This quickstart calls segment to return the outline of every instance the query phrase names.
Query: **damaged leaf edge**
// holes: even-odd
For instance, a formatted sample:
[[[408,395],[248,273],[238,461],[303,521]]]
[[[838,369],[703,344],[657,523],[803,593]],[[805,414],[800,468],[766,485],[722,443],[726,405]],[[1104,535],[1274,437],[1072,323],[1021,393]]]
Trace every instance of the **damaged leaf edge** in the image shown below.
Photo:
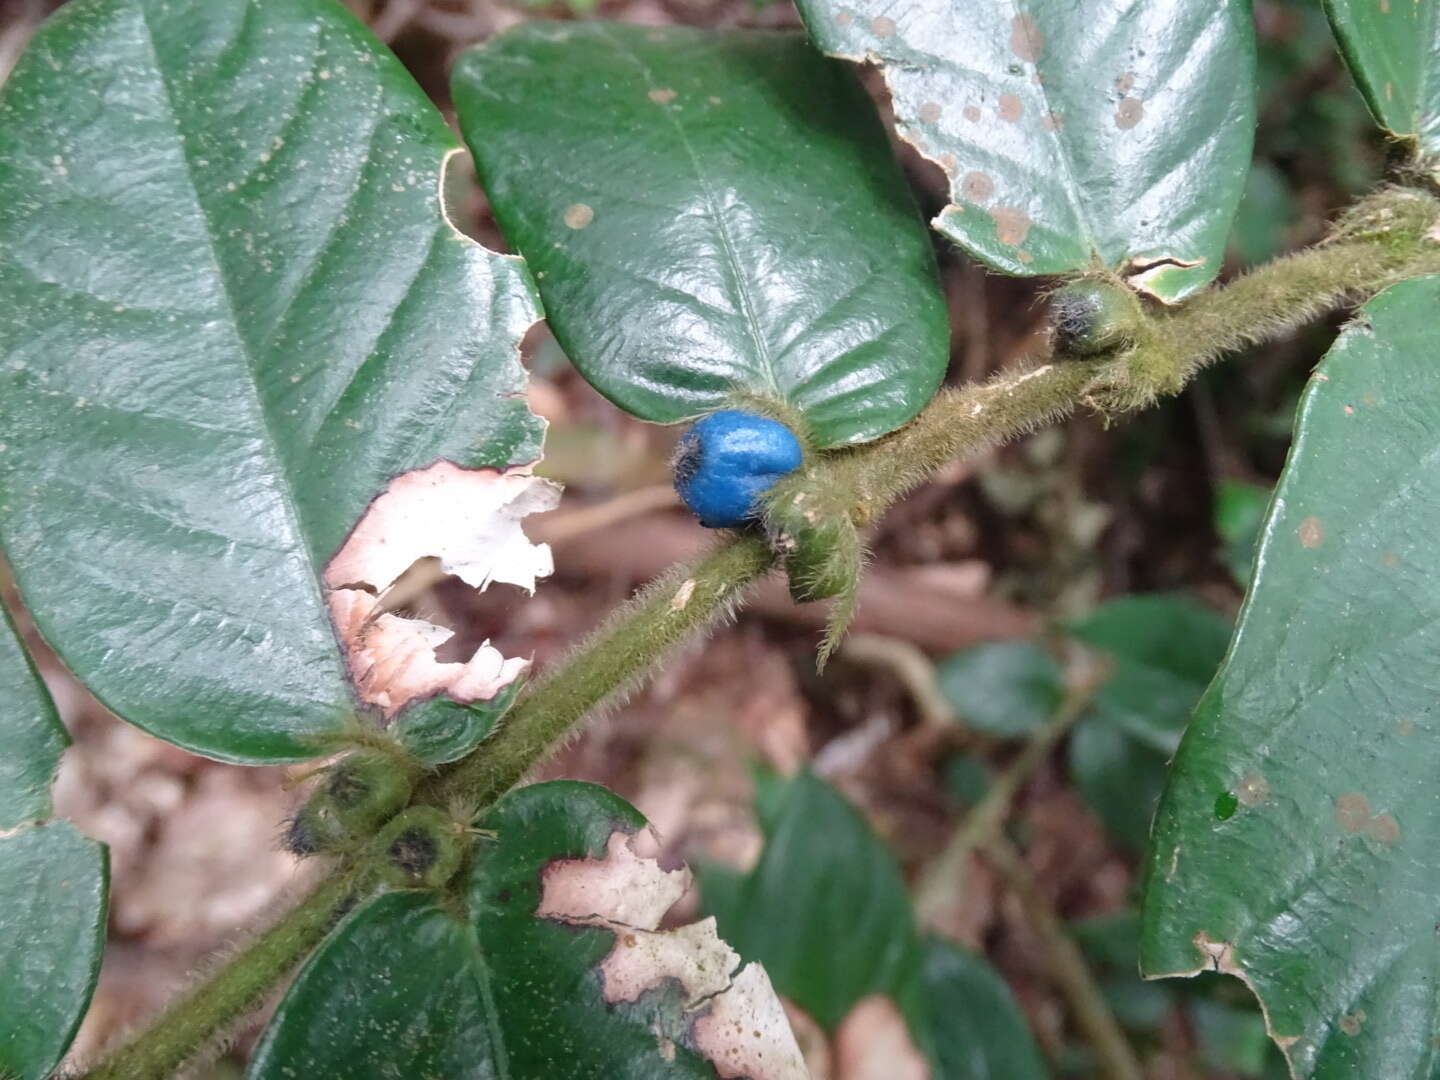
[[[401,702],[387,706],[368,699],[353,662],[354,645],[338,622],[333,596],[345,586],[332,585],[326,580],[333,565],[377,503],[400,478],[447,463],[466,473],[496,472],[501,476],[533,477],[533,469],[541,463],[549,422],[530,411],[542,450],[529,462],[511,462],[504,466],[468,466],[442,458],[425,466],[394,474],[369,502],[322,570],[320,585],[349,683],[363,708],[380,707],[386,724],[392,723],[402,711],[440,697],[462,706],[489,704],[501,700],[509,688],[523,682],[532,666],[530,658],[500,658],[499,682],[487,696],[451,695],[449,686],[440,686],[429,692],[409,695]],[[522,255],[496,251],[463,231],[454,218],[446,195],[455,158],[473,159],[465,146],[453,140],[442,156],[435,177],[434,200],[441,221],[457,241],[490,264],[506,267],[514,283],[523,287],[531,319],[514,336],[511,348],[513,365],[521,388],[513,396],[525,397],[531,374],[522,362],[523,338],[546,317],[538,288]],[[500,655],[486,640],[467,661],[455,666],[464,670],[488,649]],[[553,491],[556,503],[564,487],[553,481],[535,477],[536,484]],[[534,548],[549,553],[549,544],[532,544]],[[488,580],[475,591],[484,592],[492,582]],[[393,581],[377,589],[377,598]],[[438,644],[454,635],[450,632]],[[533,582],[528,591],[534,596]],[[457,672],[455,682],[464,676]]]
[[[1139,972],[1145,981],[1155,981],[1170,979],[1189,979],[1209,972],[1231,976],[1239,980],[1254,998],[1261,1011],[1266,1035],[1282,1053],[1292,1080],[1303,1080],[1291,1053],[1293,1047],[1301,1040],[1301,1035],[1282,1035],[1275,1029],[1268,1004],[1249,975],[1235,958],[1235,948],[1232,942],[1211,938],[1207,931],[1201,929],[1190,939],[1201,959],[1195,968],[1169,972],[1157,972],[1145,969],[1143,962]]]
[[[442,457],[429,465],[396,474],[370,502],[325,568],[321,584],[350,681],[362,705],[379,708],[388,723],[410,705],[442,695],[462,706],[491,702],[530,670],[529,658],[507,658],[485,640],[465,662],[439,662],[433,649],[451,638],[454,632],[421,619],[400,617],[383,608],[382,597],[419,559],[436,558],[443,572],[459,577],[479,594],[498,581],[533,591],[537,580],[554,572],[549,544],[531,542],[521,526],[523,517],[558,506],[562,486],[530,472],[535,463],[467,468]],[[507,487],[490,506],[460,499],[439,507],[453,487],[471,487],[471,496],[494,485]],[[391,517],[418,533],[397,553],[382,548],[397,539]],[[491,535],[466,530],[479,517],[499,524]],[[518,564],[500,573],[501,563]]]
[[[541,894],[534,916],[567,925],[592,927],[613,933],[614,943],[597,967],[605,1000],[611,1005],[637,1002],[667,982],[677,983],[685,996],[683,1011],[688,1047],[711,1063],[720,1077],[753,1080],[804,1080],[809,1074],[783,1005],[762,965],[745,961],[718,934],[713,916],[667,930],[658,929],[663,917],[690,888],[693,875],[686,864],[666,871],[655,856],[661,848],[651,825],[628,828],[618,821],[607,839],[603,855],[553,859],[541,871]],[[668,1061],[674,1057],[674,1043],[657,1028],[657,1052]],[[637,953],[639,965],[625,963],[629,951],[643,944],[650,946],[649,954]],[[706,970],[705,960],[722,960],[719,972]],[[595,885],[608,886],[608,896],[589,891]]]
[[[891,130],[922,158],[939,169],[946,182],[947,202],[928,222],[933,230],[964,247],[967,252],[995,269],[1012,276],[1023,277],[1052,276],[1069,272],[1082,272],[1089,268],[1089,262],[1076,261],[1065,269],[1041,273],[1031,269],[1018,257],[1008,260],[974,246],[963,233],[946,228],[946,218],[959,215],[975,205],[953,201],[958,182],[954,174],[914,132],[914,117],[901,115],[897,106]],[[1175,272],[1199,268],[1208,261],[1203,257],[1191,260],[1163,255],[1132,255],[1117,271],[1132,288],[1168,306],[1177,305],[1208,283],[1208,279],[1191,284],[1173,293],[1157,291],[1159,280]],[[873,68],[880,76],[893,104],[898,100],[890,79],[890,61],[872,49],[858,55],[823,45],[813,33],[810,39],[827,57]],[[1104,262],[1091,244],[1091,259]]]

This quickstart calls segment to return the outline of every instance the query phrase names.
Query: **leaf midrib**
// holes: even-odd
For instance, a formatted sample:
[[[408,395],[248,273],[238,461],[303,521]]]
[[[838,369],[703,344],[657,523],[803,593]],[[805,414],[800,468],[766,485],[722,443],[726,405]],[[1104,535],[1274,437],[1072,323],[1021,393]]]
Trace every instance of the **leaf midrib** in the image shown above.
[[[784,401],[788,397],[781,388],[775,374],[775,362],[767,342],[759,332],[759,322],[748,284],[742,270],[735,247],[722,213],[708,183],[686,129],[671,109],[664,105],[657,105],[659,109],[676,133],[689,161],[709,216],[713,221],[723,251],[725,267],[740,305],[747,335],[751,340],[762,367],[762,374],[774,392]],[[633,64],[652,88],[659,86],[653,73],[643,59],[615,37],[604,23],[596,23],[603,37],[610,42],[620,56]]]
[[[321,569],[316,563],[306,539],[306,533],[271,418],[258,391],[257,361],[250,346],[239,329],[240,324],[232,288],[218,251],[214,223],[200,195],[200,189],[184,138],[174,91],[160,53],[144,0],[136,0],[135,5],[159,85],[163,93],[170,124],[184,169],[195,214],[201,223],[213,274],[224,302],[230,335],[244,360],[249,378],[246,388],[258,422],[258,433],[273,469],[278,495],[290,529],[310,574],[313,601],[319,611],[325,609],[320,591]]]

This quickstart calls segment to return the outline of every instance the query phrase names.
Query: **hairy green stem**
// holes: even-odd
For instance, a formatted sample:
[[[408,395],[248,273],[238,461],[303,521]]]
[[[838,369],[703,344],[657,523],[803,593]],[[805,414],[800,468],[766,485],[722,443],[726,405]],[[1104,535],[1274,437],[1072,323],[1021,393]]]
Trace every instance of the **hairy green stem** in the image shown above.
[[[225,1031],[259,1005],[267,993],[322,940],[352,897],[353,875],[342,871],[320,881],[299,903],[223,965],[175,1001],[139,1035],[81,1075],[80,1080],[166,1080],[214,1041],[217,1032]]]
[[[524,695],[504,718],[496,734],[422,791],[421,798],[438,803],[463,802],[480,810],[517,783],[573,731],[587,714],[646,674],[670,650],[696,632],[728,617],[746,587],[771,568],[772,556],[762,538],[743,535],[725,542],[698,564],[663,575],[612,616],[564,664]]]
[[[1275,338],[1348,301],[1361,300],[1402,279],[1440,271],[1440,199],[1408,189],[1385,189],[1361,202],[1340,221],[1327,242],[1270,263],[1222,287],[1203,292],[1179,306],[1143,318],[1136,342],[1122,352],[1098,359],[1053,355],[1029,371],[1002,373],[983,383],[944,390],[907,426],[874,442],[820,460],[814,467],[778,486],[775,501],[800,494],[822,505],[845,505],[860,524],[876,520],[891,503],[957,458],[1014,438],[1090,404],[1110,416],[1148,406],[1162,395],[1178,393],[1199,371],[1230,351]]]
[[[1356,205],[1325,244],[1277,261],[1175,308],[1141,319],[1132,345],[1101,358],[1054,356],[1030,371],[1000,374],[986,383],[942,391],[908,426],[862,447],[821,455],[808,470],[777,485],[771,507],[789,498],[810,513],[842,513],[862,525],[955,458],[1016,437],[1088,404],[1109,415],[1137,409],[1178,390],[1203,367],[1227,352],[1277,336],[1346,301],[1363,299],[1398,280],[1440,270],[1440,200],[1415,190],[1385,189]],[[748,585],[772,567],[775,556],[758,535],[733,537],[696,566],[667,575],[649,586],[586,641],[567,662],[529,690],[476,752],[422,784],[415,801],[482,809],[519,782],[593,711],[642,677],[678,643],[729,615]],[[85,1075],[83,1080],[156,1080],[168,1076],[256,1003],[321,940],[349,893],[350,872],[326,880],[287,915],[166,1012],[147,1031]],[[1112,1045],[1112,1075],[1134,1076],[1122,1055],[1123,1040]],[[1104,1016],[1081,1017],[1106,1042]],[[1077,1002],[1090,995],[1072,971],[1068,973]],[[1002,840],[989,845],[1012,873]]]

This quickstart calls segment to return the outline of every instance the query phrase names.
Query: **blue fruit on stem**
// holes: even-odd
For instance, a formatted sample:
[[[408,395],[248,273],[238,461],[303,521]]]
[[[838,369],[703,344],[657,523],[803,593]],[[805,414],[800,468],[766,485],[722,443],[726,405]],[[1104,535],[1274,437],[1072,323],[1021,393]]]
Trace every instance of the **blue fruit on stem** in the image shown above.
[[[681,438],[674,464],[675,487],[684,502],[707,528],[737,527],[758,518],[760,497],[785,475],[803,464],[803,452],[797,437],[782,423],[740,410],[721,410],[701,419]]]

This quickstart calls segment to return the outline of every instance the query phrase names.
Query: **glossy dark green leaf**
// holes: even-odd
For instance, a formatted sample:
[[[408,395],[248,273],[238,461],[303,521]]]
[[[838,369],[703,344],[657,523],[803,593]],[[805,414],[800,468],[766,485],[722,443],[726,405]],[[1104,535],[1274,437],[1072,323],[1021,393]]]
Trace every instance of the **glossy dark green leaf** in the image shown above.
[[[391,475],[444,458],[469,466],[535,459],[540,425],[526,410],[515,349],[537,306],[522,266],[465,240],[445,219],[438,201],[443,161],[456,144],[424,93],[358,21],[330,0],[72,0],[45,25],[6,84],[0,107],[0,503],[0,536],[39,627],[71,668],[116,713],[171,741],[217,758],[250,761],[308,756],[307,737],[334,730],[353,705],[317,573]]]
[[[901,135],[942,168],[949,179],[950,202],[931,224],[990,265],[1013,274],[1055,274],[1087,269],[1095,258],[1161,299],[1177,300],[1209,282],[1220,269],[1226,236],[1249,169],[1254,122],[1254,34],[1250,4],[1242,0],[1195,3],[1190,0],[1026,0],[1000,5],[951,0],[907,0],[899,4],[837,0],[800,0],[799,7],[818,46],[831,55],[880,64],[890,90]]]
[[[1156,819],[1144,907],[1143,968],[1152,975],[1216,969],[1245,977],[1266,1008],[1271,1029],[1299,1077],[1430,1078],[1440,1054],[1434,973],[1440,954],[1433,898],[1440,889],[1440,804],[1433,793],[1440,760],[1440,592],[1431,557],[1440,522],[1440,429],[1434,411],[1440,396],[1440,277],[1398,283],[1367,304],[1320,364],[1303,399],[1291,453],[1266,522],[1255,575],[1228,657],[1189,725]]]
[[[949,330],[928,239],[866,95],[842,66],[815,55],[800,34],[588,23],[522,24],[460,58],[452,84],[460,121],[501,226],[535,272],[555,335],[585,377],[617,405],[645,419],[670,423],[715,410],[740,390],[796,409],[820,446],[871,439],[905,423],[930,399],[946,368]]]
[[[1049,1075],[1032,1034],[1008,986],[984,957],[939,940],[931,940],[924,945],[921,978],[933,1017],[934,1080],[1042,1080]]]
[[[936,676],[940,691],[968,726],[1002,737],[1023,736],[1044,724],[1054,713],[1064,695],[1062,673],[1055,659],[1042,647],[1029,641],[985,643],[952,655],[937,665]]]
[[[0,1011],[0,1075],[17,1080],[41,1080],[49,1075],[71,1043],[94,989],[104,944],[109,871],[105,846],[81,835],[65,821],[28,826],[0,839],[0,1001],[7,1003]]]
[[[720,1065],[740,1071],[718,1073],[801,1080],[804,1069],[778,1000],[758,967],[743,968],[705,922],[665,932],[652,929],[689,882],[684,870],[665,871],[627,846],[645,822],[626,802],[592,785],[562,781],[524,787],[503,799],[479,823],[487,835],[474,850],[458,898],[406,891],[383,894],[346,917],[309,961],[280,1005],[251,1062],[252,1080],[313,1076],[350,1080],[481,1080],[530,1077],[563,1080],[713,1080]]]
[[[1413,140],[1432,168],[1440,168],[1440,6],[1432,0],[1324,0],[1324,5],[1347,62],[1376,119],[1391,133]]]
[[[50,785],[69,740],[44,684],[25,651],[7,611],[0,607],[0,830],[11,829],[24,822],[43,819],[50,815]]]
[[[378,1080],[407,1077],[453,1080],[487,1080],[505,1076],[490,1025],[494,1018],[486,1003],[488,974],[473,927],[450,916],[430,893],[404,891],[385,894],[363,905],[339,925],[295,981],[251,1058],[251,1077],[329,1077],[338,1080]]]
[[[713,908],[723,936],[747,959],[761,961],[781,995],[795,1002],[824,1027],[832,1031],[859,1000],[874,992],[894,996],[913,1028],[929,1026],[909,995],[917,984],[921,957],[908,895],[895,858],[870,829],[858,812],[831,786],[807,771],[783,785],[783,800],[764,826],[767,841],[759,862],[728,902],[728,909]]]

